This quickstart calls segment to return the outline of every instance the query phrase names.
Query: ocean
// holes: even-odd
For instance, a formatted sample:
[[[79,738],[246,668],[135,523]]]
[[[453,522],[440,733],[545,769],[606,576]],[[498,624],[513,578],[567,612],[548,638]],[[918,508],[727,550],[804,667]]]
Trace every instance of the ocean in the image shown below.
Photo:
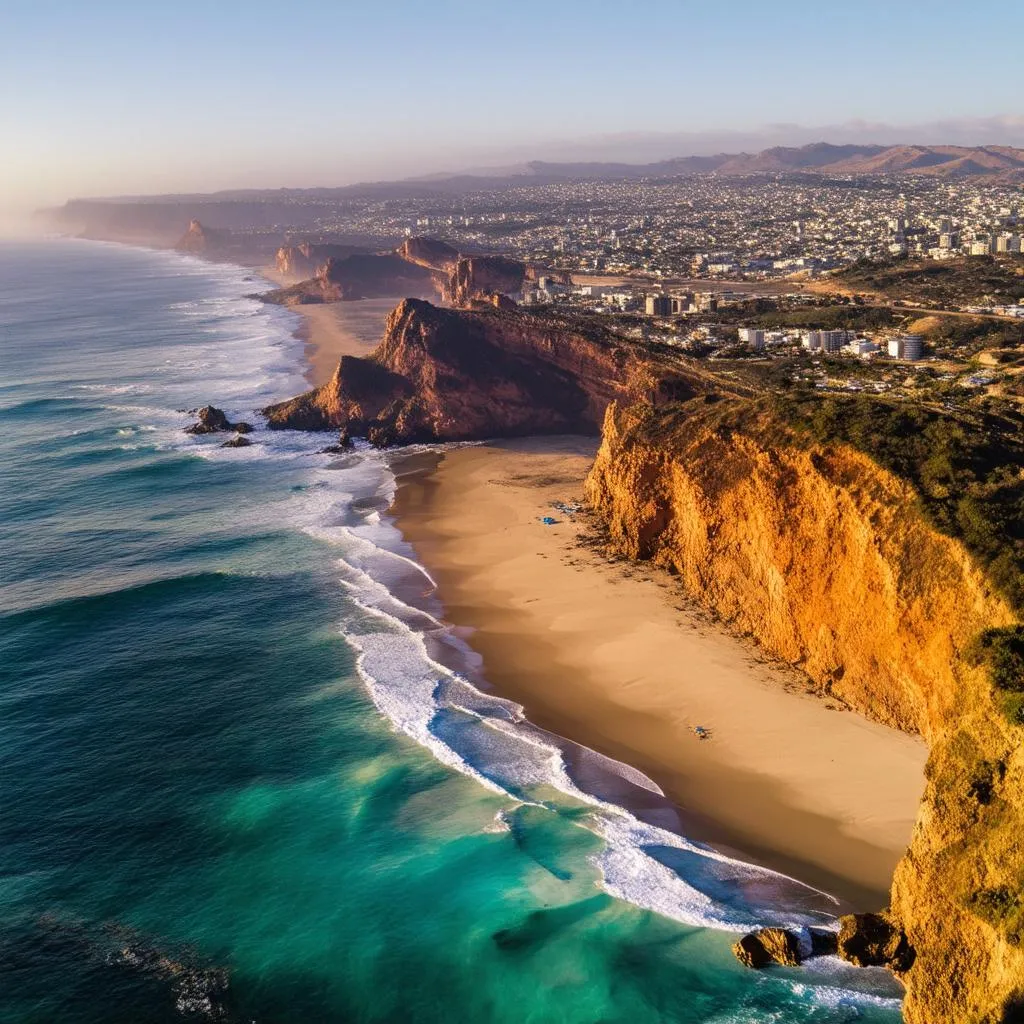
[[[327,436],[265,431],[257,408],[306,389],[293,313],[245,297],[266,286],[252,271],[175,254],[70,239],[0,244],[0,1020],[14,1024],[228,1021],[282,1024],[341,1022],[889,1022],[899,1021],[899,990],[886,975],[825,958],[801,969],[745,970],[729,951],[739,932],[764,924],[834,926],[833,901],[798,882],[688,841],[675,809],[643,775],[532,727],[519,706],[490,691],[470,643],[448,628],[430,576],[387,515],[391,498],[414,457],[362,447],[341,456],[320,453]],[[254,425],[251,448],[223,449],[224,436],[189,437],[190,411],[209,402]]]

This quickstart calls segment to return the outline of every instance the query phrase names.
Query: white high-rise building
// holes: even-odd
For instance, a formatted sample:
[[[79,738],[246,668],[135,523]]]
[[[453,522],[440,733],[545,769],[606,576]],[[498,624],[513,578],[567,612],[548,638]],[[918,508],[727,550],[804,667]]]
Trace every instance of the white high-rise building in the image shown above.
[[[923,336],[911,334],[890,338],[887,344],[887,352],[890,357],[914,361],[921,360],[923,353]]]
[[[759,351],[764,349],[765,345],[765,330],[750,328],[740,328],[738,332],[739,340],[745,343],[753,349]]]
[[[829,330],[820,332],[820,343],[822,351],[829,353],[838,352],[848,340],[848,332],[844,330]]]

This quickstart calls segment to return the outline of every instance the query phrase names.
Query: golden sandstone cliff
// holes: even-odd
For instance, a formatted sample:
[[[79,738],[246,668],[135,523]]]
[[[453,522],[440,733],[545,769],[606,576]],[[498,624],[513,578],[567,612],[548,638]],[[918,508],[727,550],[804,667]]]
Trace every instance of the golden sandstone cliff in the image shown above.
[[[930,746],[927,784],[911,845],[895,873],[890,915],[912,949],[904,1013],[909,1024],[1006,1024],[1024,1019],[1024,730],[973,653],[977,637],[993,627],[1011,627],[1017,616],[959,541],[930,527],[910,486],[846,443],[817,443],[778,426],[769,410],[732,416],[733,400],[707,404],[700,400],[659,412],[645,406],[608,409],[600,451],[587,482],[587,497],[607,523],[613,545],[630,557],[652,560],[679,575],[688,593],[779,657],[800,666],[820,687],[873,718],[923,734]]]

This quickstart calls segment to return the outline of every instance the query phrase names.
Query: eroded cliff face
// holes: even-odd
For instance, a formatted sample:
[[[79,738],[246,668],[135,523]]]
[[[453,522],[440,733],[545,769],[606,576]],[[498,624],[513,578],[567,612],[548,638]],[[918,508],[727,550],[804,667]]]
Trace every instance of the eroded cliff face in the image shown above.
[[[344,301],[412,294],[432,294],[436,289],[435,275],[429,269],[407,261],[394,254],[354,253],[346,256],[329,256],[317,268],[313,277],[288,287],[269,292],[260,297],[265,301],[285,305]]]
[[[396,252],[399,256],[408,261],[448,275],[453,273],[460,258],[459,250],[442,241],[421,236],[415,236],[405,240]]]
[[[891,909],[916,955],[904,978],[907,989],[904,1014],[909,1024],[997,1024],[1024,1019],[1024,936],[1020,932],[1024,861],[1024,730],[1003,716],[986,671],[966,656],[972,640],[983,630],[1016,622],[1014,614],[958,542],[929,528],[909,487],[848,446],[780,442],[778,430],[724,428],[716,406],[697,400],[670,412],[610,407],[604,425],[603,442],[587,483],[587,497],[607,523],[613,544],[630,557],[652,560],[678,574],[690,594],[782,659],[798,665],[821,687],[870,717],[923,734],[931,746],[926,788],[911,845],[895,873]]]
[[[473,300],[484,298],[494,294],[511,294],[520,292],[527,275],[527,265],[521,261],[499,256],[476,256],[458,259],[443,292],[443,299],[455,306],[466,306]]]
[[[668,369],[656,374],[644,348],[603,328],[483,305],[470,309],[442,309],[422,300],[406,299],[388,317],[383,341],[368,358],[343,358],[333,379],[321,388],[265,410],[270,427],[304,429],[339,428],[382,444],[573,432],[597,433],[609,401],[659,394],[683,399],[701,386]]]
[[[342,259],[360,252],[356,247],[336,244],[316,243],[306,241],[297,244],[279,246],[275,256],[275,268],[280,274],[297,281],[315,276],[316,272],[329,258]]]

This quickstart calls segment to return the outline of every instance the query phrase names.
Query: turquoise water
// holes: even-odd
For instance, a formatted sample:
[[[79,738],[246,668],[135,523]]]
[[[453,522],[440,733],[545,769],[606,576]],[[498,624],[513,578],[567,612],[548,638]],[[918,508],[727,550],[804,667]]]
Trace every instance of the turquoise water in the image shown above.
[[[263,432],[252,409],[303,388],[290,314],[243,298],[261,285],[246,271],[173,254],[70,241],[0,246],[0,764],[0,1020],[20,1024],[212,1020],[272,1022],[717,1022],[898,1020],[897,994],[884,976],[824,961],[811,970],[745,972],[728,952],[738,930],[760,923],[828,923],[829,901],[797,883],[688,844],[671,807],[648,779],[530,727],[518,707],[488,692],[472,650],[447,632],[430,580],[385,514],[402,460],[368,449],[340,459],[316,453],[323,437]],[[186,438],[187,409],[209,401],[256,422],[253,448],[224,450],[216,438]]]

